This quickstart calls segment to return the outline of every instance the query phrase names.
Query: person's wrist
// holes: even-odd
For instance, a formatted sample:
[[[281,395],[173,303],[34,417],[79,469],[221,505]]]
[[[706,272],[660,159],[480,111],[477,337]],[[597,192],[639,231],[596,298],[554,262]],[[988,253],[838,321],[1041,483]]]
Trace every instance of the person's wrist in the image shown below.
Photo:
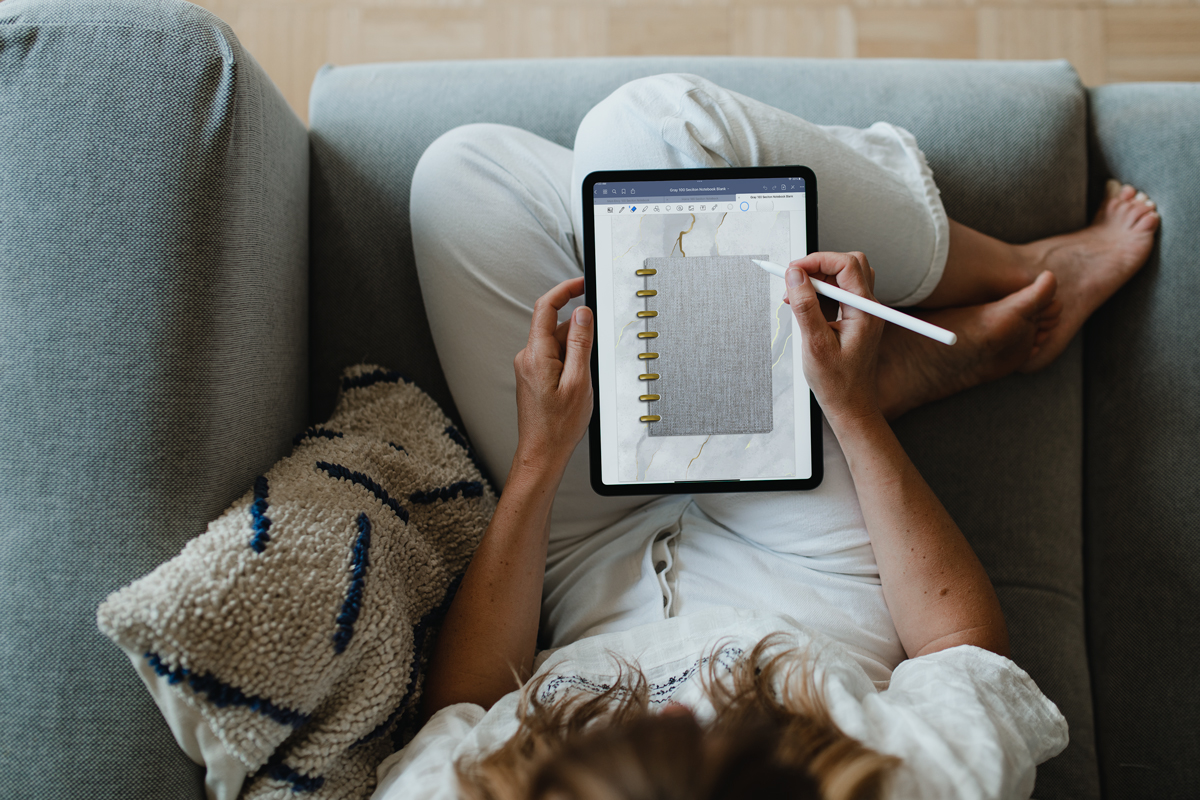
[[[510,472],[509,483],[516,477],[533,483],[542,484],[550,482],[556,485],[564,473],[572,451],[538,442],[519,440]]]
[[[824,414],[835,434],[841,440],[843,436],[868,432],[878,429],[880,425],[887,426],[887,421],[878,403],[841,404],[831,410],[823,409]]]

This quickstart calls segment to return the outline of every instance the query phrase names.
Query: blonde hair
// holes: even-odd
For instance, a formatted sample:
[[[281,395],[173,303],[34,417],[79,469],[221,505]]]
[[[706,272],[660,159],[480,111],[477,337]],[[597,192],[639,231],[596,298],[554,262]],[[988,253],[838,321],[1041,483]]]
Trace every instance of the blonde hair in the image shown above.
[[[701,679],[715,711],[712,721],[702,726],[691,714],[659,714],[650,710],[650,686],[641,670],[623,662],[618,679],[599,693],[570,693],[547,704],[538,698],[547,675],[526,685],[518,707],[518,732],[499,749],[479,760],[462,759],[455,766],[464,800],[705,800],[782,797],[830,800],[875,800],[883,796],[899,759],[877,753],[841,731],[831,717],[813,679],[809,659],[792,647],[769,653],[781,645],[782,633],[764,638],[721,679],[718,658],[709,658]]]

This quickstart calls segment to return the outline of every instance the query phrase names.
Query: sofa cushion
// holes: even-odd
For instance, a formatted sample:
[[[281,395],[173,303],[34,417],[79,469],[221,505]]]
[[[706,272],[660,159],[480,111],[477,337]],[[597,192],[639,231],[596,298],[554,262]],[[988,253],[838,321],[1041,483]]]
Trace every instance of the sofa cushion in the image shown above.
[[[96,632],[94,607],[109,593],[177,552],[287,448],[305,420],[308,142],[305,129],[226,25],[193,4],[163,0],[7,0],[0,4],[0,419],[0,739],[0,795],[14,799],[202,798],[201,772],[180,750],[126,659]]]
[[[426,394],[396,373],[361,364],[345,370],[337,411],[326,423],[297,436],[295,450],[256,479],[246,493],[177,556],[108,598],[98,609],[98,624],[134,661],[179,740],[204,761],[213,793],[233,799],[246,778],[243,800],[263,800],[300,792],[315,799],[367,797],[375,787],[375,768],[416,724],[422,683],[421,667],[458,582],[494,511],[496,499],[483,480],[465,440]]]
[[[1090,92],[1095,200],[1109,175],[1146,191],[1157,203],[1162,219],[1158,243],[1147,265],[1091,319],[1086,329],[1086,508],[1088,621],[1098,745],[1106,797],[1193,797],[1200,782],[1200,698],[1195,679],[1200,651],[1200,405],[1200,307],[1200,185],[1195,166],[1200,163],[1200,84],[1110,85]]]
[[[447,409],[453,406],[436,360],[420,297],[408,224],[410,176],[423,150],[444,131],[469,122],[493,122],[520,126],[569,148],[581,118],[597,102],[630,78],[665,72],[691,72],[819,123],[865,126],[881,119],[912,130],[931,164],[950,217],[1008,241],[1020,242],[1081,227],[1086,220],[1087,159],[1084,94],[1077,77],[1066,62],[1022,63],[691,58],[646,58],[389,64],[323,69],[309,98],[312,151],[312,413],[316,419],[328,412],[341,365],[365,358],[395,365],[417,379]],[[1013,377],[918,410],[896,426],[918,465],[963,528],[995,581],[1011,627],[1014,656],[1064,712],[1072,727],[1069,749],[1039,770],[1037,797],[1098,797],[1082,595],[1082,375],[1078,341],[1052,367],[1037,375]]]

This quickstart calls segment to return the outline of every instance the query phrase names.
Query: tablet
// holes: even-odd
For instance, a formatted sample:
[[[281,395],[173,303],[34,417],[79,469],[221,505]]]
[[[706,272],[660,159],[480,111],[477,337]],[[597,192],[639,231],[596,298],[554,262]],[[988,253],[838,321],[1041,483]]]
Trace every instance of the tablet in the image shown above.
[[[597,325],[591,365],[595,401],[589,434],[592,486],[601,495],[766,491],[816,488],[822,478],[821,417],[800,365],[799,326],[784,299],[785,282],[754,265],[752,257],[784,264],[817,250],[817,200],[815,175],[805,166],[594,172],[582,182],[586,299]]]

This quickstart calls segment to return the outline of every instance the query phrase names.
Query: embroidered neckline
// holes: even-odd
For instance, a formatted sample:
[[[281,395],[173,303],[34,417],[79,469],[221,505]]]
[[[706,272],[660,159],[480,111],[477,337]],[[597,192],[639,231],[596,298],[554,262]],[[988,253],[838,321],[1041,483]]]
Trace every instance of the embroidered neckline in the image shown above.
[[[649,684],[651,706],[658,706],[666,704],[681,686],[693,677],[713,659],[728,672],[745,651],[741,647],[730,645],[715,653],[699,658],[686,669],[669,677],[665,680]],[[544,683],[539,694],[539,702],[550,703],[560,690],[573,690],[600,694],[611,689],[611,684],[577,674],[556,675]],[[623,695],[628,691],[623,689],[617,695]]]

